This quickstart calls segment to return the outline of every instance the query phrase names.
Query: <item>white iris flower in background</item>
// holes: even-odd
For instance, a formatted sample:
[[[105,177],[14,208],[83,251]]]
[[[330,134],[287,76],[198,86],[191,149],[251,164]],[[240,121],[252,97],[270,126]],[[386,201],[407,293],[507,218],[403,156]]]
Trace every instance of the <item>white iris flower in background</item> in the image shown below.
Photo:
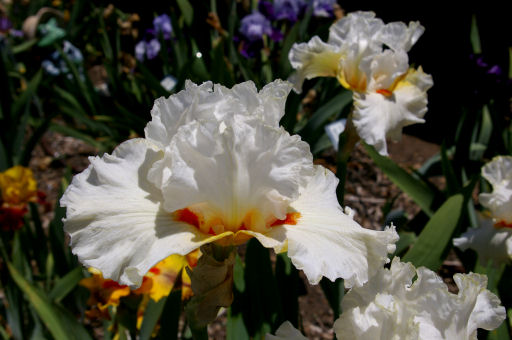
[[[416,270],[412,264],[400,262],[399,258],[394,258],[390,269],[383,268],[362,287],[355,287],[346,294],[342,301],[342,316],[335,322],[334,329],[338,339],[358,339],[362,340],[385,339],[445,339],[456,340],[477,339],[477,327],[489,330],[497,328],[505,318],[505,310],[497,296],[486,289],[488,277],[478,274],[454,274],[454,280],[459,290],[458,294],[449,293],[447,286],[437,274],[423,266]]]
[[[276,331],[276,335],[268,334],[266,334],[265,339],[266,340],[309,340],[304,336],[303,336],[301,332],[294,327],[289,321],[285,321]]]
[[[489,212],[482,214],[479,217],[480,227],[470,229],[458,238],[453,239],[454,245],[463,250],[470,248],[475,250],[478,254],[480,262],[485,265],[491,260],[495,266],[509,262],[512,258],[512,156],[498,156],[488,163],[482,168],[482,175],[492,186],[494,190],[490,193],[481,193],[479,196],[479,201]]]
[[[99,269],[105,277],[133,286],[139,286],[145,273],[158,262],[173,254],[185,255],[205,244],[213,242],[222,245],[238,245],[255,236],[264,246],[279,252],[287,251],[296,268],[302,269],[311,283],[318,283],[323,275],[331,280],[344,277],[347,286],[361,285],[387,261],[387,254],[393,251],[398,236],[393,227],[382,231],[365,230],[341,209],[337,201],[335,191],[338,180],[328,169],[313,165],[308,145],[297,136],[290,136],[279,124],[291,85],[282,81],[274,81],[258,92],[253,82],[242,83],[230,89],[207,82],[199,86],[187,81],[186,89],[168,98],[158,98],[151,112],[152,119],[145,128],[145,138],[132,139],[121,144],[110,154],[90,158],[90,166],[74,178],[60,202],[66,207],[65,230],[70,234],[72,250],[85,265]]]
[[[336,77],[344,87],[354,92],[354,100],[353,123],[361,139],[373,146],[383,155],[387,155],[386,137],[395,141],[401,138],[402,128],[408,125],[425,122],[423,118],[427,110],[427,97],[426,92],[433,84],[431,76],[423,72],[421,68],[415,69],[409,68],[407,53],[423,33],[424,29],[418,22],[411,22],[407,27],[402,21],[385,24],[371,12],[357,12],[349,14],[331,26],[327,43],[323,42],[317,35],[307,43],[294,44],[289,54],[290,65],[298,71],[290,78],[296,91],[300,92],[304,79],[319,77]]]
[[[391,263],[390,269],[382,268],[361,287],[354,287],[346,294],[341,302],[342,315],[334,322],[334,331],[338,340],[363,340],[386,339],[429,340],[439,339],[464,340],[477,339],[477,328],[489,330],[496,329],[506,317],[505,310],[498,297],[487,289],[487,276],[478,274],[454,274],[454,280],[459,290],[458,294],[450,293],[447,286],[436,273],[424,267],[416,268],[410,263],[403,263],[396,256]],[[288,322],[284,322],[277,331],[275,336],[268,334],[265,340],[296,340],[306,338]]]

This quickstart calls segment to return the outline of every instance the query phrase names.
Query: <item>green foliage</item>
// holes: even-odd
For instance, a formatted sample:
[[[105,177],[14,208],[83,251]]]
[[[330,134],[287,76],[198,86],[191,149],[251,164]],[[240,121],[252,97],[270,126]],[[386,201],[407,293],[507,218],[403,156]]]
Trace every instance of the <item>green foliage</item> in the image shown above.
[[[29,166],[35,148],[48,130],[85,141],[101,153],[107,152],[126,139],[143,135],[154,99],[180,92],[188,78],[197,83],[210,80],[228,87],[243,81],[253,81],[259,89],[276,78],[287,79],[293,71],[287,57],[294,43],[307,41],[314,35],[325,37],[333,20],[314,17],[311,8],[295,23],[281,21],[273,24],[284,36],[280,42],[265,36],[253,58],[244,57],[239,21],[257,7],[257,2],[224,1],[203,2],[182,0],[154,7],[142,3],[133,8],[118,1],[119,8],[106,8],[104,2],[80,0],[59,3],[42,0],[16,4],[8,14],[16,28],[21,28],[24,20],[45,5],[59,12],[42,17],[36,37],[18,38],[2,32],[0,38],[0,77],[4,85],[0,95],[0,172],[16,165]],[[0,309],[0,336],[4,339],[46,338],[67,339],[91,339],[99,328],[106,338],[175,339],[206,338],[205,330],[192,330],[181,319],[186,301],[181,301],[181,290],[175,288],[168,296],[157,302],[150,300],[146,307],[140,330],[136,327],[137,308],[141,302],[140,298],[123,298],[118,309],[110,308],[110,318],[101,325],[84,322],[88,292],[78,284],[86,274],[70,250],[61,224],[66,211],[57,203],[53,209],[54,217],[49,223],[43,223],[40,205],[31,202],[23,228],[15,232],[1,230],[0,291],[4,304]],[[364,148],[377,167],[422,209],[415,217],[393,210],[394,201],[391,197],[384,211],[388,224],[394,223],[400,235],[394,254],[416,265],[438,270],[452,248],[451,240],[471,226],[477,226],[477,209],[471,197],[477,182],[481,191],[489,191],[489,187],[480,177],[480,168],[495,155],[512,153],[512,129],[508,113],[503,111],[494,98],[487,98],[477,105],[461,104],[457,129],[452,136],[445,136],[440,152],[417,169],[404,169],[389,158],[381,156],[372,146],[364,144]],[[272,255],[255,240],[251,240],[234,266],[234,304],[225,312],[227,339],[258,339],[275,330],[286,320],[301,329],[298,298],[306,293],[305,281],[286,254]],[[302,94],[290,93],[281,123],[288,132],[298,134],[309,144],[314,157],[323,157],[332,145],[323,130],[328,123],[348,116],[352,107],[352,92],[343,89],[333,77],[305,81]],[[509,339],[512,298],[510,291],[511,267],[500,268],[475,266],[475,253],[456,251],[466,269],[488,274],[489,288],[500,296],[509,313],[508,322],[487,335],[488,339]],[[134,60],[135,45],[145,37],[154,17],[163,13],[170,15],[173,30],[172,39],[155,36],[162,47],[154,59]],[[342,280],[331,282],[324,278],[320,284],[335,318],[341,313],[340,302],[345,292]],[[342,204],[350,155],[338,153],[336,161],[340,183],[337,196]],[[478,21],[473,16],[470,36],[464,37],[476,53],[485,53],[485,45],[480,40]],[[57,54],[66,70],[54,76],[41,68],[41,61],[50,59]],[[83,59],[77,62],[66,50],[64,41],[69,41],[81,51]],[[167,75],[176,78],[176,87],[167,90],[162,81]],[[445,186],[434,185],[433,177],[442,178]],[[69,175],[63,184],[60,196],[69,180]],[[140,20],[131,19],[136,11]],[[92,77],[93,69],[101,76]],[[340,146],[347,141],[341,136]]]
[[[430,189],[428,185],[421,180],[416,178],[400,167],[389,158],[379,155],[372,146],[365,144],[366,151],[376,164],[397,186],[411,197],[423,210],[427,215],[431,216],[432,214],[431,206],[435,197],[435,193]]]

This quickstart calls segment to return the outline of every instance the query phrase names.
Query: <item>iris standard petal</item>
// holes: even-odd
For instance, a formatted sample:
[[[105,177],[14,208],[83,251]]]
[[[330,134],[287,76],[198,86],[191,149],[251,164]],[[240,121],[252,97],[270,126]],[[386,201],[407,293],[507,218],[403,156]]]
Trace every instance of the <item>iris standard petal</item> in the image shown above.
[[[303,81],[306,79],[311,79],[317,77],[336,77],[338,73],[338,65],[341,57],[341,53],[338,47],[323,42],[319,37],[315,36],[308,43],[294,44],[289,53],[289,59],[291,64],[297,71],[289,80],[293,83],[295,91],[299,93],[301,92]]]
[[[171,146],[172,159],[171,170],[173,175],[163,188],[165,210],[172,211],[189,207],[196,213],[202,213],[205,218],[207,208],[215,218],[219,218],[225,228],[232,231],[238,230],[240,225],[249,218],[253,220],[250,227],[246,222],[247,229],[261,231],[268,222],[267,218],[285,219],[286,209],[290,202],[297,198],[300,186],[306,181],[312,170],[312,157],[309,151],[309,146],[297,136],[290,136],[286,131],[263,124],[258,120],[235,116],[230,124],[221,131],[209,129],[207,123],[190,124],[179,131]]]

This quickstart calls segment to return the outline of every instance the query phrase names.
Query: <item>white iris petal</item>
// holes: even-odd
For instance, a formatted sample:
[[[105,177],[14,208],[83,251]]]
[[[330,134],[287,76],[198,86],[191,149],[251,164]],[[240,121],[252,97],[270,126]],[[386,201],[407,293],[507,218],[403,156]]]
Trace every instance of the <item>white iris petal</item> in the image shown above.
[[[493,191],[490,193],[480,193],[479,200],[482,205],[490,211],[485,215],[479,215],[479,226],[476,228],[471,228],[457,238],[453,239],[453,244],[462,250],[473,249],[478,253],[479,261],[484,265],[491,261],[496,267],[504,263],[509,263],[512,259],[512,156],[497,156],[490,162],[484,165],[482,169],[482,176],[492,185]]]
[[[292,85],[282,81],[275,81],[258,92],[252,82],[241,83],[230,89],[208,82],[198,86],[188,81],[185,90],[166,99],[157,100],[152,111],[152,120],[145,129],[146,138],[126,141],[116,148],[113,153],[93,158],[89,167],[74,178],[60,202],[68,209],[64,229],[70,234],[73,251],[85,265],[97,268],[108,278],[133,286],[140,285],[143,275],[155,264],[172,254],[186,254],[206,243],[218,242],[238,245],[255,236],[265,247],[288,252],[294,264],[304,271],[310,282],[317,283],[323,275],[332,280],[341,277],[347,279],[347,285],[361,285],[387,260],[386,253],[393,251],[398,236],[394,230],[376,231],[364,229],[343,212],[337,203],[335,193],[337,181],[332,173],[321,167],[314,167],[308,145],[278,126],[279,119],[284,115],[285,99]]]
[[[497,328],[505,318],[505,310],[497,296],[486,289],[488,277],[478,274],[457,274],[453,277],[459,289],[458,295],[450,293],[442,279],[429,269],[423,267],[416,269],[409,263],[402,263],[398,258],[394,258],[390,269],[382,269],[363,286],[351,289],[342,300],[342,314],[335,323],[334,328],[338,339],[372,339],[452,339],[457,340],[476,339],[477,328],[491,330]],[[417,280],[412,281],[417,274]]]
[[[479,215],[479,227],[469,229],[459,237],[453,239],[453,244],[461,250],[465,250],[469,248],[475,250],[478,254],[479,261],[484,265],[487,265],[489,261],[498,266],[504,263],[508,263],[512,258],[512,228],[500,227],[495,227],[493,219],[484,217]]]
[[[161,191],[146,180],[146,175],[151,164],[162,157],[162,153],[151,143],[144,139],[133,139],[120,144],[111,155],[106,154],[102,158],[91,157],[91,165],[84,171],[74,177],[61,200],[61,205],[67,208],[67,216],[64,220],[65,230],[71,237],[71,244],[73,251],[84,265],[99,269],[105,277],[133,286],[139,286],[145,273],[158,262],[172,254],[186,255],[203,244],[210,235],[204,235],[190,225],[173,220],[161,207],[162,197]]]
[[[285,321],[276,331],[276,335],[266,334],[265,339],[266,340],[309,340],[288,321]]]
[[[377,149],[380,154],[387,155],[387,138],[396,141],[400,139],[403,127],[412,124],[424,122],[423,117],[427,110],[427,98],[426,91],[433,85],[431,76],[424,73],[421,68],[408,70],[409,66],[407,53],[423,33],[425,29],[417,22],[412,22],[407,26],[401,22],[384,23],[371,12],[354,12],[341,19],[331,26],[327,44],[315,35],[308,43],[294,44],[289,54],[291,64],[297,71],[290,79],[294,84],[294,90],[300,91],[303,80],[321,76],[336,77],[344,87],[354,92],[354,125],[360,138]]]
[[[482,168],[482,176],[492,185],[493,189],[492,193],[483,193],[479,195],[479,200],[482,205],[491,211],[492,217],[498,222],[504,222],[512,225],[512,156],[498,156],[488,163]]]

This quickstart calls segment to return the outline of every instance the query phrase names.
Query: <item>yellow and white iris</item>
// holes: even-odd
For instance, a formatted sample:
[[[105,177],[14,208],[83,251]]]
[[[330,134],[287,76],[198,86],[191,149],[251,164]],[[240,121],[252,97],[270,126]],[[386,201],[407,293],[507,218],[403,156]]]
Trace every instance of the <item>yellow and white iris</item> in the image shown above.
[[[426,92],[433,84],[431,76],[423,72],[421,68],[409,69],[407,53],[423,33],[424,29],[418,22],[411,22],[407,27],[402,21],[385,24],[371,12],[355,12],[348,15],[331,26],[327,43],[315,36],[308,43],[294,44],[289,54],[290,65],[298,71],[290,78],[296,91],[300,91],[304,80],[319,77],[336,77],[344,87],[354,92],[354,100],[353,123],[360,137],[369,144],[374,146],[383,155],[387,155],[386,138],[399,141],[402,128],[408,125],[424,122],[423,117],[427,110],[427,97]]]
[[[476,228],[472,228],[457,238],[453,239],[453,244],[463,250],[470,248],[475,250],[478,254],[480,262],[485,266],[490,260],[495,265],[499,265],[503,263],[508,263],[512,258],[512,156],[498,156],[488,163],[482,168],[482,176],[492,185],[493,189],[492,193],[481,193],[479,196],[479,202],[490,212],[479,215],[480,226]]]
[[[166,99],[158,98],[152,110],[152,120],[145,129],[146,138],[128,140],[120,145],[110,154],[90,158],[90,166],[75,177],[60,201],[67,209],[64,227],[71,237],[72,250],[86,266],[98,268],[104,276],[131,286],[139,286],[145,273],[155,264],[172,254],[185,255],[205,244],[215,242],[224,245],[238,245],[255,236],[264,246],[279,252],[286,251],[297,268],[303,270],[311,283],[318,283],[323,276],[333,280],[342,276],[348,286],[361,285],[387,261],[387,254],[393,251],[398,236],[393,227],[382,231],[365,230],[341,209],[336,198],[335,189],[338,181],[331,172],[320,166],[314,166],[308,145],[297,136],[291,136],[278,125],[292,84],[275,80],[258,92],[253,82],[242,83],[230,89],[207,82],[199,86],[187,81],[186,89]]]

